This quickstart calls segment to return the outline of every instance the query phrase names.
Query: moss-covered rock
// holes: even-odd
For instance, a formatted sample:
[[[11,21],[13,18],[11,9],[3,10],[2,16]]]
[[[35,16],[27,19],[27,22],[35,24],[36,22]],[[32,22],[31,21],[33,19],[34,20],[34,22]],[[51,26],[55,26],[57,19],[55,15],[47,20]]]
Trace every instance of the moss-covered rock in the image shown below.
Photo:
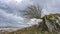
[[[37,28],[42,29],[42,31],[50,31],[48,32],[56,31],[60,31],[60,14],[49,14],[51,15],[46,15],[43,17],[42,18],[43,21],[40,23],[39,22],[39,27]]]

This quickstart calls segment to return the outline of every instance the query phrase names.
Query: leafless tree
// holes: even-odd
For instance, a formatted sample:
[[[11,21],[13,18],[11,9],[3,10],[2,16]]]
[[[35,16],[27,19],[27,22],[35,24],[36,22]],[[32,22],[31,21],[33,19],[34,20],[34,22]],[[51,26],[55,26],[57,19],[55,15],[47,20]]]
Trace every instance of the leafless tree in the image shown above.
[[[36,5],[30,5],[32,6],[28,6],[24,11],[24,13],[25,17],[30,18],[41,18],[41,15],[42,7],[38,6],[40,5],[34,6]]]

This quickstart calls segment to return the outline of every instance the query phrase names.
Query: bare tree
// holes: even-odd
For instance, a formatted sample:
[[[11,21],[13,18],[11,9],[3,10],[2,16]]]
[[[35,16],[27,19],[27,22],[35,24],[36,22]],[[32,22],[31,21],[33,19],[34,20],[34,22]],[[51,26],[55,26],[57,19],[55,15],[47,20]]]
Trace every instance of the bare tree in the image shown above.
[[[24,11],[24,13],[25,17],[30,18],[41,18],[41,14],[42,8],[38,5],[39,6],[32,5],[30,6],[28,6]]]

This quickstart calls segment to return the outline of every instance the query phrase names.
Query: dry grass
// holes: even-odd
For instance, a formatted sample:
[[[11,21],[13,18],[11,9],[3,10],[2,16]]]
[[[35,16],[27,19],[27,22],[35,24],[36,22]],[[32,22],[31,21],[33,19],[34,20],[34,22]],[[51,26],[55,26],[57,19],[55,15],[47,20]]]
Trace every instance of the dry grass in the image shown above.
[[[37,28],[39,26],[35,25],[34,26],[26,28],[23,28],[23,29],[11,32],[7,32],[1,33],[0,34],[58,34],[54,32],[53,33],[49,32],[46,31],[42,32]]]

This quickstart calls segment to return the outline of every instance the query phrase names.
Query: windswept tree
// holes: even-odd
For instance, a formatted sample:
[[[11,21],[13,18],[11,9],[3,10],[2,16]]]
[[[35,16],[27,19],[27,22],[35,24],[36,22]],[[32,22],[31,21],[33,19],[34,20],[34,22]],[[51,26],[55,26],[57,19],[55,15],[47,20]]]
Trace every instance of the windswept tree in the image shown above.
[[[41,8],[39,5],[35,6],[36,5],[30,5],[32,6],[28,6],[23,12],[23,15],[27,18],[33,18],[42,19],[42,22],[40,22],[38,27],[36,28],[39,29],[42,33],[42,31],[46,31],[50,32],[55,31],[53,32],[57,31],[60,31],[60,17],[59,19],[60,15],[60,14],[54,14],[46,15],[43,17],[41,17],[42,6]]]
[[[34,6],[36,5],[30,5],[32,6],[28,6],[23,12],[23,15],[27,18],[41,18],[41,15],[42,7],[38,6],[40,5]]]

